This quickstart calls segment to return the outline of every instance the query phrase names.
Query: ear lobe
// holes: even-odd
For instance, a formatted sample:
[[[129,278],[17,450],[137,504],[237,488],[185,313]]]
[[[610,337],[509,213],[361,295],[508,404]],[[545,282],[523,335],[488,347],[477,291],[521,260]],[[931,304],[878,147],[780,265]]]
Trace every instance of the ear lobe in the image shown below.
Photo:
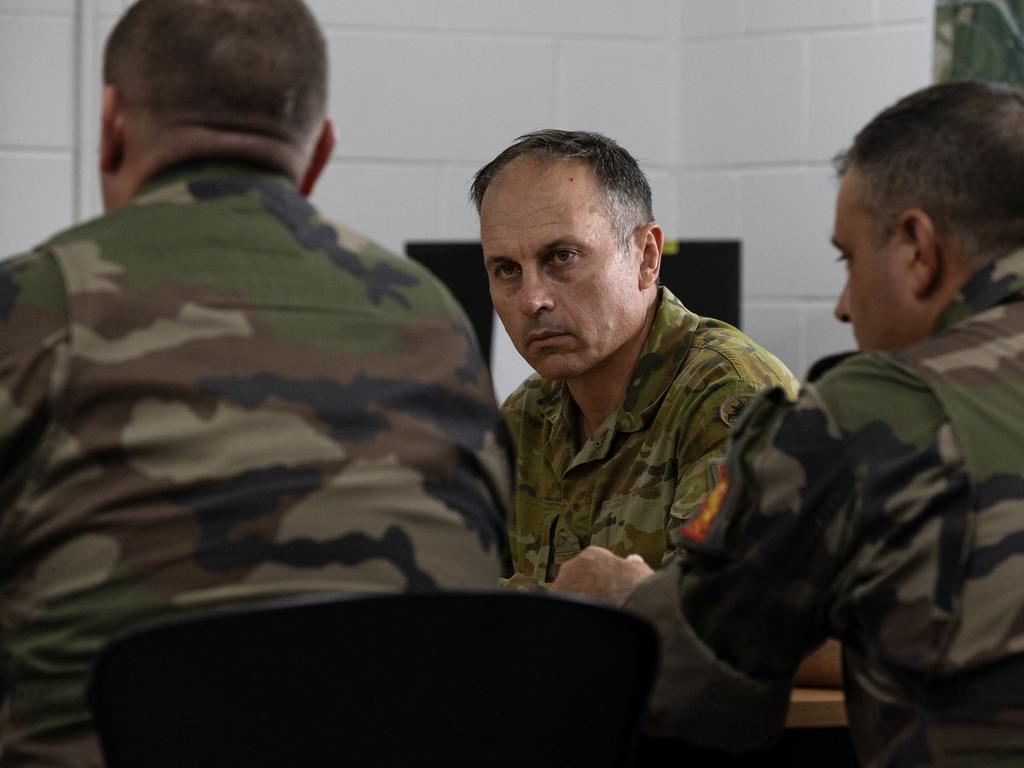
[[[664,232],[657,223],[653,222],[642,228],[641,237],[643,237],[640,269],[639,274],[639,289],[644,290],[656,284],[660,271],[660,263],[663,250]]]
[[[100,159],[100,169],[103,174],[111,174],[116,172],[121,166],[124,160],[125,148],[125,133],[124,118],[120,104],[119,95],[115,86],[107,84],[103,86],[101,112]]]
[[[316,143],[308,166],[299,184],[299,193],[306,197],[310,195],[316,183],[332,154],[336,144],[336,136],[333,122],[329,119],[325,119]]]
[[[912,294],[918,300],[928,299],[941,283],[943,262],[942,244],[937,235],[933,222],[928,214],[918,209],[909,209],[901,215],[898,226],[902,244],[910,248],[909,277]]]

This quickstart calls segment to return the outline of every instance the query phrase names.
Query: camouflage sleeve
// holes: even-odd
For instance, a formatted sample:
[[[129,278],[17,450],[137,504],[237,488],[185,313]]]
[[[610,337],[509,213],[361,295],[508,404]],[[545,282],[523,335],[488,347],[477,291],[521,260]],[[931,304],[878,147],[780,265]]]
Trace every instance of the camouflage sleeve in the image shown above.
[[[737,749],[757,748],[782,729],[794,672],[801,658],[825,638],[831,585],[846,542],[844,525],[856,494],[853,471],[834,420],[814,389],[805,390],[796,404],[789,402],[783,390],[777,387],[761,395],[740,418],[721,481],[710,494],[700,513],[685,525],[678,539],[686,551],[675,566],[661,571],[640,586],[626,605],[655,621],[663,640],[662,667],[650,707],[655,732],[678,735],[700,744]]]
[[[701,507],[709,490],[719,482],[721,463],[725,456],[731,431],[744,407],[757,396],[762,386],[742,379],[731,379],[707,391],[696,408],[688,428],[679,435],[677,482],[675,495],[666,524],[667,539],[674,547],[665,555],[663,566],[674,559],[679,547],[678,534],[682,523],[692,518]]]
[[[22,255],[0,262],[0,534],[5,528],[5,519],[24,482],[35,455],[34,450],[47,427],[50,397],[62,350],[68,340],[67,309],[62,278],[52,257],[44,253]]]

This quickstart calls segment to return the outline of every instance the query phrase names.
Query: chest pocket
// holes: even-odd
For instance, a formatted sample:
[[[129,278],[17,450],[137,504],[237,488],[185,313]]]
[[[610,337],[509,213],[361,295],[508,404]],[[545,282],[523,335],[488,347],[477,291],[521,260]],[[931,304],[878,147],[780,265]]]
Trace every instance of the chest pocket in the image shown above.
[[[613,498],[602,505],[593,523],[589,543],[607,548],[619,556],[638,554],[653,568],[659,568],[670,554],[666,531],[674,495],[674,486],[670,483],[662,483],[657,496],[647,498],[637,495],[629,495]]]

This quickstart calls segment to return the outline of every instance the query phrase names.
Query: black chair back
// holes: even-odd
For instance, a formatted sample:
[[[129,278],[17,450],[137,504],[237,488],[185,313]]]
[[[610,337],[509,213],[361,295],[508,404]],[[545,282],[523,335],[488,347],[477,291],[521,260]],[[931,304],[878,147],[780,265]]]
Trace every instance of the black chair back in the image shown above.
[[[657,640],[653,627],[636,616],[588,602],[520,593],[464,592],[398,595],[306,597],[229,610],[143,628],[114,641],[101,652],[94,667],[90,697],[108,768],[190,768],[342,766],[464,766],[534,768],[541,766],[621,766],[629,763],[634,738],[656,667]]]

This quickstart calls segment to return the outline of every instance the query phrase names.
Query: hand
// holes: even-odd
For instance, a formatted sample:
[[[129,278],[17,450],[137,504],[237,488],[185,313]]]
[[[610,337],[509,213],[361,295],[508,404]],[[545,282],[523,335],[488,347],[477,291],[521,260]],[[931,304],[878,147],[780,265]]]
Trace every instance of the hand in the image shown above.
[[[638,554],[622,558],[601,547],[591,546],[582,551],[579,555],[562,565],[556,578],[551,587],[551,592],[576,593],[602,600],[616,606],[622,605],[639,583],[654,572]]]

